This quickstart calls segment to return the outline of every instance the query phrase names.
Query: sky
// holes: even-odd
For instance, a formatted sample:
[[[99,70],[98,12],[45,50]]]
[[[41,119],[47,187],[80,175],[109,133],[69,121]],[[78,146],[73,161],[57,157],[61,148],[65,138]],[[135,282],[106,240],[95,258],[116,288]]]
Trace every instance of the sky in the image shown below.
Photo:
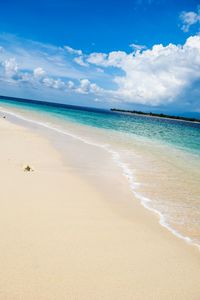
[[[200,113],[200,1],[192,0],[103,0],[99,1],[85,0],[37,0],[22,1],[2,1],[0,15],[0,94],[2,95],[35,99],[78,105],[105,108],[111,107],[180,114]]]

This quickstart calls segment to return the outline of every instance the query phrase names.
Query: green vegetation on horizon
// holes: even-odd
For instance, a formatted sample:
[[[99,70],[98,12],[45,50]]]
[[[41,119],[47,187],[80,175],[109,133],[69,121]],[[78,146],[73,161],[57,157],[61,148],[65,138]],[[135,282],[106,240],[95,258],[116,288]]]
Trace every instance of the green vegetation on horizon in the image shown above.
[[[116,112],[127,113],[132,114],[143,115],[153,117],[165,118],[170,119],[186,121],[195,122],[199,122],[200,124],[200,119],[187,117],[180,116],[166,115],[168,114],[158,113],[154,113],[150,112],[148,113],[140,111],[132,110],[127,110],[111,108],[111,111]]]

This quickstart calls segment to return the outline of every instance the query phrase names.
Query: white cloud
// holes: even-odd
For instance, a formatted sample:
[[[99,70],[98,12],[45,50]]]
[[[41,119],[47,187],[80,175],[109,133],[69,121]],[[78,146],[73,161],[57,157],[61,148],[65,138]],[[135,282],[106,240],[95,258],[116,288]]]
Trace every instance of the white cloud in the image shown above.
[[[181,22],[182,20],[182,25],[181,29],[185,32],[188,32],[189,31],[191,26],[195,24],[200,23],[200,7],[198,7],[197,10],[197,12],[191,11],[187,12],[185,11],[181,12],[180,16]]]
[[[48,87],[56,89],[64,89],[66,87],[64,82],[60,79],[55,79],[47,77],[43,79],[42,82],[46,87]]]
[[[108,54],[98,53],[91,54],[88,60],[89,62],[99,66],[108,67],[116,67],[125,73],[121,76],[114,76],[114,81],[118,87],[115,91],[108,91],[114,97],[126,102],[154,105],[164,104],[172,102],[197,80],[200,79],[200,36],[195,36],[187,39],[186,43],[182,46],[178,46],[171,44],[167,46],[160,45],[156,45],[150,50],[128,54],[121,51],[112,52]]]
[[[70,80],[67,82],[67,85],[68,89],[73,89],[75,86],[74,82]]]
[[[18,70],[18,65],[15,59],[16,58],[8,58],[10,59],[6,59],[2,64],[3,65],[6,76],[11,77],[17,74]]]
[[[90,92],[93,93],[98,94],[102,92],[104,92],[104,90],[97,85],[98,84],[92,83],[90,85]]]
[[[77,87],[77,92],[82,93],[88,93],[90,89],[90,81],[87,79],[83,79],[81,80],[80,81],[80,85],[78,89]]]
[[[46,73],[43,69],[44,68],[38,67],[34,69],[33,72],[35,78],[40,78],[44,77]]]
[[[107,54],[103,53],[92,53],[92,55],[91,53],[87,59],[87,62],[93,64],[104,66],[107,66]]]
[[[164,105],[180,101],[190,103],[200,89],[196,82],[200,80],[200,36],[196,35],[187,39],[184,45],[178,45],[170,44],[167,46],[159,45],[155,45],[150,49],[142,49],[141,46],[134,45],[131,54],[124,51],[113,51],[109,53],[93,53],[86,55],[80,50],[76,50],[76,57],[67,55],[63,48],[39,44],[38,47],[36,42],[22,43],[29,47],[24,49],[21,42],[16,47],[4,44],[2,45],[4,49],[0,54],[0,76],[1,86],[5,82],[15,85],[19,82],[20,89],[23,85],[32,90],[42,90],[48,94],[48,89],[54,89],[54,92],[59,91],[63,93],[64,98],[67,93],[76,98],[81,97],[80,93],[85,98],[97,99],[103,103],[110,101],[117,101],[120,103],[136,103],[148,105]],[[88,68],[80,68],[76,64],[86,63]],[[73,59],[78,59],[75,64]],[[52,92],[49,91],[50,96]]]
[[[15,58],[20,68],[31,72],[39,66],[50,76],[59,77],[66,77],[75,79],[79,80],[81,78],[86,77],[85,72],[74,67],[73,61],[68,57],[64,48],[55,46],[53,45],[43,44],[35,41],[20,39],[12,35],[6,34],[0,34],[0,45],[4,50],[0,52],[0,61],[4,61],[11,58]]]
[[[90,64],[94,64],[98,66],[105,67],[112,67],[121,68],[121,67],[123,63],[124,59],[130,55],[133,56],[133,53],[129,54],[123,51],[113,51],[108,54],[102,53],[93,53],[88,56],[87,60]]]
[[[69,53],[75,55],[82,55],[82,53],[83,55],[82,50],[73,49],[72,47],[68,46],[64,46],[64,47],[67,51]]]
[[[84,62],[83,57],[84,56],[78,56],[80,57],[75,57],[74,60],[76,63],[84,67],[88,67],[88,63]]]
[[[83,79],[81,80],[80,81],[80,86],[76,89],[76,93],[77,92],[81,94],[95,93],[96,94],[100,93],[103,90],[94,83],[92,83],[87,79]]]
[[[25,69],[23,64],[17,62],[16,58],[13,57],[9,58],[9,53],[5,50],[4,56],[0,57],[0,79],[14,84],[15,85],[19,83],[25,83],[31,87],[49,88],[57,90],[62,90],[63,92],[70,91],[81,94],[98,93],[100,89],[97,84],[93,83],[88,79],[80,79],[78,84],[76,85],[72,79],[68,80],[67,76],[62,78],[50,73],[45,71],[42,67],[31,68],[31,66]],[[57,57],[55,55],[51,57],[50,61],[52,61],[52,66],[57,61]],[[23,53],[26,55],[26,51],[24,49],[20,49],[20,54]],[[20,62],[21,56],[17,55]],[[47,60],[49,60],[50,56],[47,56]],[[68,75],[67,70],[66,71],[66,75]]]

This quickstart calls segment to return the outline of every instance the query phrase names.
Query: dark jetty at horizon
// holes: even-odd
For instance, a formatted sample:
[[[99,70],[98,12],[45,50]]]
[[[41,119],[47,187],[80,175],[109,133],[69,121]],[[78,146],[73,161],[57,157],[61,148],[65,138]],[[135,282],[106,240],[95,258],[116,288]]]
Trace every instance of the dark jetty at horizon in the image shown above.
[[[57,107],[65,109],[85,110],[91,112],[105,112],[103,113],[115,112],[125,114],[132,114],[150,117],[166,118],[167,119],[184,121],[200,123],[200,119],[191,117],[176,116],[159,113],[146,112],[134,110],[128,110],[112,108],[110,110],[106,109],[91,107],[84,106],[74,105],[63,103],[46,101],[42,100],[36,100],[24,98],[0,95],[0,100],[5,100],[22,103],[31,104],[41,105],[44,106]]]
[[[168,119],[175,120],[185,121],[192,122],[196,122],[200,123],[200,119],[187,117],[180,116],[166,115],[168,114],[158,113],[146,112],[134,110],[127,110],[111,108],[111,111],[114,112],[122,113],[127,114],[132,114],[146,116],[151,117],[155,117]]]

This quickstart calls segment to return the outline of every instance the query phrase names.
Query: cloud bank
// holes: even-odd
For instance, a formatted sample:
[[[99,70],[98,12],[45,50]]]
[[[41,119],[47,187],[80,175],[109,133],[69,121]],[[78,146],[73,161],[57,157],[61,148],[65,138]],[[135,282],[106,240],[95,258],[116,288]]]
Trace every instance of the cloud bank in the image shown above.
[[[158,107],[170,105],[181,105],[187,109],[190,105],[196,110],[200,109],[198,97],[200,93],[200,36],[196,35],[188,38],[183,45],[170,44],[166,46],[161,44],[155,45],[149,50],[144,46],[132,44],[132,50],[128,53],[124,51],[113,51],[109,53],[92,53],[86,54],[81,50],[76,50],[69,46],[58,47],[51,45],[47,45],[32,41],[25,41],[12,36],[2,35],[0,39],[0,86],[8,82],[22,89],[25,86],[32,90],[37,89],[44,90],[47,99],[51,90],[60,91],[65,97],[74,95],[78,98],[82,95],[86,96],[95,102],[100,102],[101,104],[112,103],[126,104],[131,105],[138,104]]]
[[[116,82],[118,87],[116,91],[112,91],[113,95],[124,101],[136,103],[155,105],[164,104],[171,102],[176,101],[178,96],[182,94],[195,82],[200,78],[200,36],[195,36],[188,38],[183,46],[170,44],[168,46],[156,45],[151,49],[128,54],[121,51],[112,52],[108,54],[100,53],[91,53],[87,59],[90,64],[94,64],[98,66],[106,68],[113,67],[120,69],[125,73],[121,76],[114,76],[113,80]]]

